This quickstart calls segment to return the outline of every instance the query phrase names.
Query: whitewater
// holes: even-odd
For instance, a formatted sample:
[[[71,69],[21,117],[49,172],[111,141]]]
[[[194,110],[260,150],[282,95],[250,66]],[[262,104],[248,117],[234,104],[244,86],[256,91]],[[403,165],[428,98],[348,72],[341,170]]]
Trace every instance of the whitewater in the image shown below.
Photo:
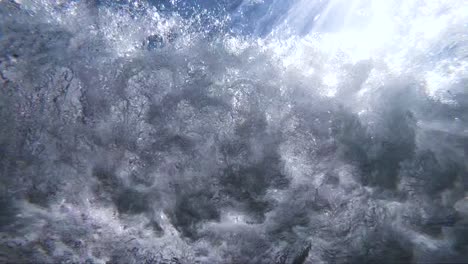
[[[357,263],[468,263],[468,1],[460,0],[153,0],[149,1],[131,0],[0,0],[0,263],[275,263],[280,264]]]

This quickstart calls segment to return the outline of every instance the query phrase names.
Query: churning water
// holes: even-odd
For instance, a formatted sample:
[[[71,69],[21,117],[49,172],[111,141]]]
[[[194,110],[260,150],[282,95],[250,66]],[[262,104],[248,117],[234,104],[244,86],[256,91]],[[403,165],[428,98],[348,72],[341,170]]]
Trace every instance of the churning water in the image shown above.
[[[0,262],[27,263],[415,263],[468,262],[468,174],[468,1],[461,0],[202,0],[118,1],[2,0],[0,10]]]

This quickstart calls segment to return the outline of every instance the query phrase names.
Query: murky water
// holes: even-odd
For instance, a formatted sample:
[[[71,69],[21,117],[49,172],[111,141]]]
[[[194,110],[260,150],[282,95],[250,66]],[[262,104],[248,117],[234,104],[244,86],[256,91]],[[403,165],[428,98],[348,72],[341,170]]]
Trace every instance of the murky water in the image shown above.
[[[148,1],[76,1],[4,0],[0,2],[0,254],[1,262],[158,263],[461,263],[468,261],[468,93],[468,2],[441,0],[340,0]]]

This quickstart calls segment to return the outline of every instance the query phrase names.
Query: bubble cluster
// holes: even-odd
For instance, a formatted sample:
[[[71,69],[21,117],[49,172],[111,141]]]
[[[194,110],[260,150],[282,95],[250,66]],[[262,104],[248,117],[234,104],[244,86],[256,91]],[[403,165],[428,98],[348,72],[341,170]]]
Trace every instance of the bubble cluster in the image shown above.
[[[192,5],[181,1],[96,1],[0,0],[0,262],[17,263],[439,263],[462,263],[468,261],[468,152],[468,94],[465,88],[468,77],[467,6],[457,6],[456,1],[374,1],[293,1],[287,5],[278,1],[194,1]]]

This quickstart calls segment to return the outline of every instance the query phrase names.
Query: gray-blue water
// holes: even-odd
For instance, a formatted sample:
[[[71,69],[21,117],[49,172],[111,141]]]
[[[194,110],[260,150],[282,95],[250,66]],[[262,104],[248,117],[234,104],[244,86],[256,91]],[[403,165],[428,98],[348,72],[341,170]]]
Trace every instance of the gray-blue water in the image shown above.
[[[468,2],[453,0],[208,0],[120,1],[2,0],[0,6],[0,263],[401,263],[468,263]]]

